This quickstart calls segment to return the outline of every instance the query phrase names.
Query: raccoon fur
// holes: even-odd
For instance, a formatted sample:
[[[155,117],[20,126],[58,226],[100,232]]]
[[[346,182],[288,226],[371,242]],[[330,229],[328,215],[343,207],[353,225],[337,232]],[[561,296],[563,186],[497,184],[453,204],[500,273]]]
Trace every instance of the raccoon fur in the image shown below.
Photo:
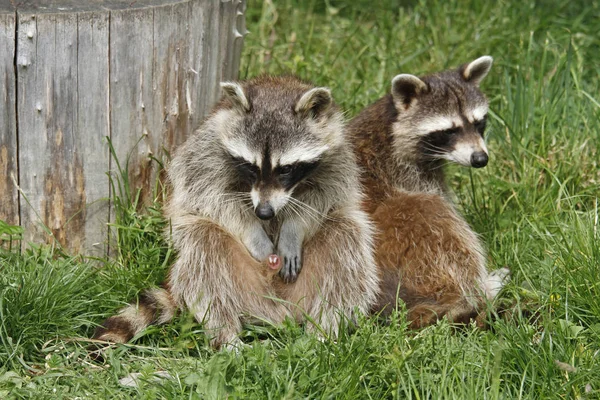
[[[372,230],[367,215],[361,210],[362,194],[359,182],[359,171],[346,135],[342,115],[326,88],[316,88],[293,77],[262,77],[243,82],[227,82],[222,84],[224,95],[200,128],[178,150],[167,170],[173,193],[165,209],[165,217],[171,221],[171,238],[178,255],[162,288],[149,291],[98,328],[95,338],[116,342],[126,342],[150,324],[159,324],[170,320],[178,309],[189,309],[198,321],[204,323],[215,347],[236,342],[243,322],[258,319],[277,324],[289,315],[301,322],[307,315],[332,335],[336,335],[341,315],[352,318],[355,309],[367,314],[377,298],[378,276],[373,257]],[[280,273],[273,273],[266,265],[271,254],[278,254],[283,261]]]
[[[455,322],[466,322],[479,315],[486,301],[494,298],[504,283],[509,271],[503,268],[488,275],[484,249],[477,235],[458,212],[450,198],[444,175],[444,163],[450,161],[477,168],[487,165],[488,153],[484,139],[488,106],[487,100],[478,87],[491,68],[492,58],[486,55],[456,69],[419,78],[413,75],[403,74],[393,78],[391,92],[364,110],[350,122],[348,127],[359,163],[363,170],[362,180],[366,193],[364,208],[370,215],[377,230],[375,249],[382,287],[374,313],[388,314],[395,307],[398,297],[406,304],[411,327],[425,326],[444,316]]]

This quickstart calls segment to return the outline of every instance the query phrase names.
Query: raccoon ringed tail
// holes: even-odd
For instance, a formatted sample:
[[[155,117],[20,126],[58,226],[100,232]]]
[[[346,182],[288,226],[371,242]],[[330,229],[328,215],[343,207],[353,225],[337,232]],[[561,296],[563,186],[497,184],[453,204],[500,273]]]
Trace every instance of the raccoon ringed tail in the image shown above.
[[[120,310],[118,314],[109,318],[100,326],[96,329],[93,338],[110,342],[119,343],[125,343],[143,330],[148,326],[154,324],[158,325],[163,324],[171,320],[177,311],[177,307],[170,294],[166,289],[151,289],[143,293],[139,298],[137,303],[131,304]]]

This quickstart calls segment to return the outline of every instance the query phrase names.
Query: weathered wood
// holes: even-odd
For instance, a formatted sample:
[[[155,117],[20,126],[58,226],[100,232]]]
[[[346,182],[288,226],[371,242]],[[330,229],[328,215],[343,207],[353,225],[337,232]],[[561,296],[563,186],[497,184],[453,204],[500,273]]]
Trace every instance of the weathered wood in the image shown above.
[[[171,4],[184,3],[188,3],[190,0],[0,0],[0,8],[4,2],[11,10],[17,8],[19,11],[39,14],[46,13],[55,14],[74,13],[89,12],[87,11],[99,12],[117,10],[130,10],[148,8],[159,7]]]
[[[77,126],[78,135],[86,140],[81,139],[81,147],[86,198],[86,207],[83,246],[87,253],[93,255],[103,255],[107,249],[106,240],[108,236],[107,222],[109,218],[108,196],[109,188],[107,177],[110,155],[106,140],[110,135],[109,74],[109,13],[104,12],[79,13],[77,25],[78,29],[77,90],[78,95]]]
[[[142,189],[142,201],[147,201],[151,193],[156,167],[151,158],[158,149],[160,141],[160,129],[154,123],[155,113],[159,110],[155,101],[153,82],[154,34],[153,30],[154,8],[129,10],[118,10],[111,13],[110,26],[110,95],[111,117],[111,140],[116,152],[117,158],[123,168],[128,165],[128,179],[132,190]],[[112,159],[110,171],[116,171],[116,162]]]
[[[19,15],[18,52],[18,89],[19,93],[18,112],[20,120],[19,129],[19,155],[20,185],[30,207],[21,207],[21,220],[26,229],[26,240],[39,242],[45,240],[44,229],[30,229],[42,222],[55,238],[62,244],[68,244],[75,253],[81,249],[85,235],[84,224],[86,216],[86,196],[84,174],[84,158],[81,141],[82,137],[77,131],[78,112],[77,83],[77,14],[49,14],[35,15],[23,13]]]
[[[219,81],[237,78],[242,36],[245,32],[243,17],[246,2],[239,0],[0,0],[0,78],[0,93],[8,106],[0,111],[0,156],[2,200],[0,217],[22,225],[26,230],[25,241],[39,242],[55,240],[73,252],[101,255],[106,252],[107,224],[115,215],[109,211],[108,200],[111,195],[107,171],[118,176],[117,161],[110,156],[105,137],[110,138],[121,166],[129,168],[127,175],[132,192],[142,189],[142,203],[149,200],[156,177],[157,164],[152,158],[164,159],[164,155],[174,150],[199,124],[220,94]],[[13,171],[23,192],[19,200],[15,184],[7,179]]]
[[[10,11],[7,4],[4,13],[0,13],[0,219],[14,225],[19,224],[19,209],[17,188],[12,179],[18,179],[17,166],[17,142],[16,119],[16,88],[14,76],[15,35],[16,25],[15,13]]]

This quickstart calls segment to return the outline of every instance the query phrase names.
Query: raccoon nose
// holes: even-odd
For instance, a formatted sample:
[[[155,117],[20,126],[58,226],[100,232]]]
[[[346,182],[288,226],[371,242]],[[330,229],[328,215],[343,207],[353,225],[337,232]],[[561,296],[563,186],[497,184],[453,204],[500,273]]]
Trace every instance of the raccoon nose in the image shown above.
[[[256,216],[261,219],[264,220],[268,220],[274,217],[275,213],[273,208],[268,202],[266,203],[261,203],[256,207],[255,212]]]
[[[474,152],[471,156],[471,163],[472,167],[477,168],[481,168],[486,166],[488,162],[488,156],[485,152],[481,151],[477,152]]]

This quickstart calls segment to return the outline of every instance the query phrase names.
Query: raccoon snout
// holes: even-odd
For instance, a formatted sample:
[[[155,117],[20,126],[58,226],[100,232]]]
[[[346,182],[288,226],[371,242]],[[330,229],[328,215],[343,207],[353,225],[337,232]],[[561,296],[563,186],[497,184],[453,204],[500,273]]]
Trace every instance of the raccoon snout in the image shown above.
[[[477,152],[474,152],[471,156],[471,163],[472,167],[477,168],[481,168],[486,166],[488,162],[488,156],[485,152],[481,151]]]
[[[275,212],[272,206],[267,202],[265,203],[259,203],[255,210],[255,213],[257,217],[263,220],[268,220],[274,217],[275,216]]]

